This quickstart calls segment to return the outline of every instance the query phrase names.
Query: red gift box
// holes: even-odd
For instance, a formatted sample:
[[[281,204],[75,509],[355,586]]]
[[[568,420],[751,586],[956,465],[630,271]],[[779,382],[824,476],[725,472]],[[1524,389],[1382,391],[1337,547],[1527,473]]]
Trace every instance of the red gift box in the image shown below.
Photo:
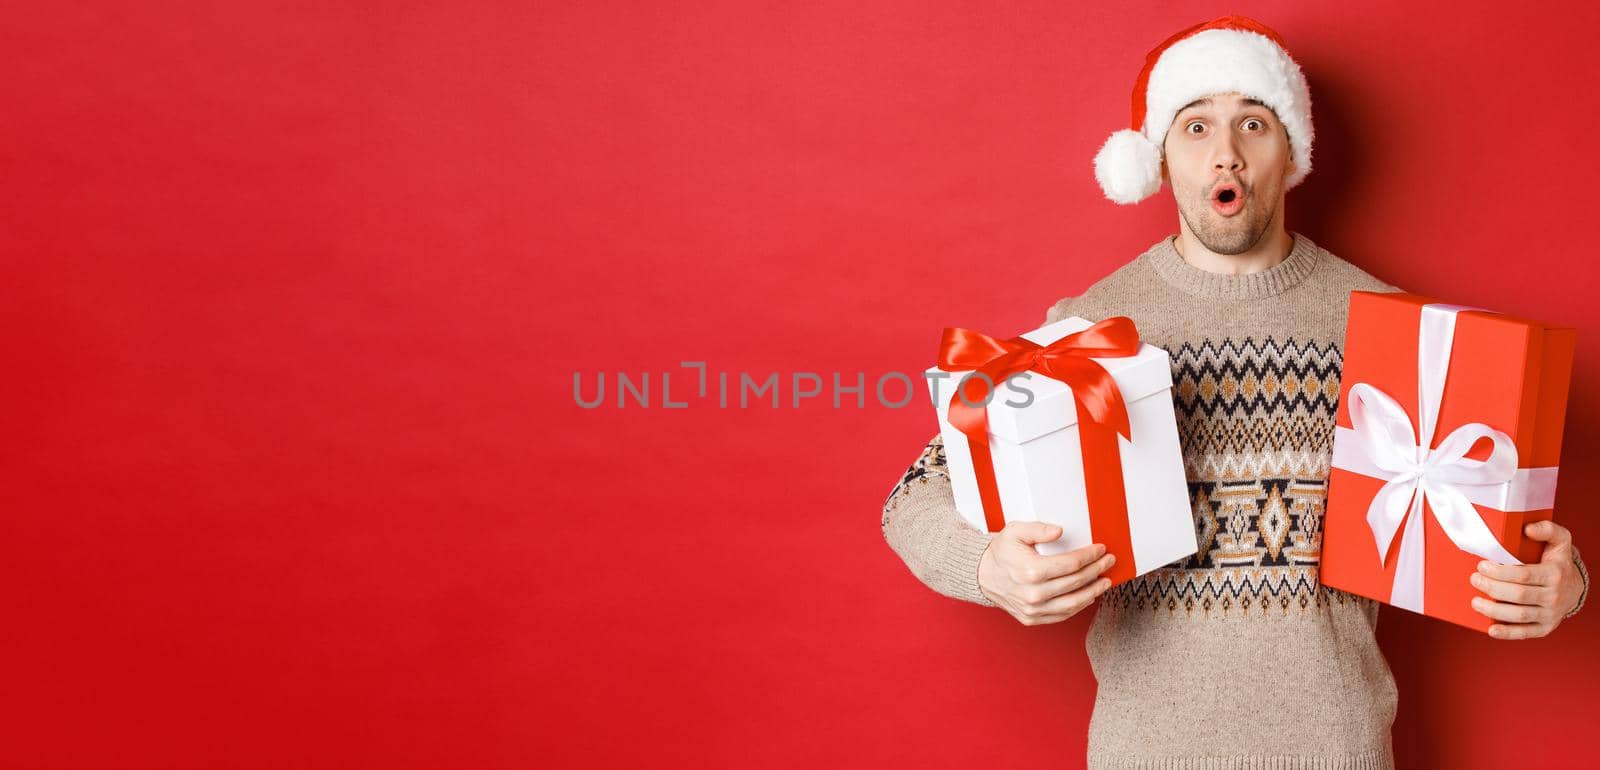
[[[1529,564],[1539,560],[1545,543],[1524,537],[1524,525],[1551,517],[1575,338],[1574,330],[1475,308],[1443,304],[1412,293],[1351,292],[1334,451],[1323,525],[1322,584],[1482,631],[1497,622],[1472,609],[1471,598],[1484,595],[1468,582],[1481,560]]]

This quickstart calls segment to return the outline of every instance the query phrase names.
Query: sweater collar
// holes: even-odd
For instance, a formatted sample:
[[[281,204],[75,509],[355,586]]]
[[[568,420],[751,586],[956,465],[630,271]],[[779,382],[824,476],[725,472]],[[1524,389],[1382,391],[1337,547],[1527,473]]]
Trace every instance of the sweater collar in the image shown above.
[[[1320,249],[1305,235],[1290,231],[1294,243],[1286,259],[1266,270],[1244,275],[1233,275],[1210,272],[1187,263],[1175,249],[1176,233],[1149,248],[1145,256],[1152,268],[1164,281],[1189,294],[1206,299],[1257,299],[1278,295],[1298,284],[1314,271],[1320,256]]]

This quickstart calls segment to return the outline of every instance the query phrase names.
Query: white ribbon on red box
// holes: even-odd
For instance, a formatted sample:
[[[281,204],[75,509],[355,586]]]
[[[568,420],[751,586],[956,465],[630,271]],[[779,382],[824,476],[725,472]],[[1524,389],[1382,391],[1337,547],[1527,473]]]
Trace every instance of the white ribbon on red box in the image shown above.
[[[1483,310],[1468,306],[1435,303],[1423,305],[1419,330],[1418,403],[1420,431],[1396,399],[1368,382],[1353,385],[1348,394],[1352,428],[1336,428],[1332,466],[1386,482],[1369,505],[1367,518],[1382,562],[1404,520],[1390,604],[1422,613],[1425,578],[1424,501],[1450,540],[1463,551],[1501,563],[1523,563],[1504,548],[1474,509],[1474,503],[1509,512],[1551,508],[1556,486],[1556,466],[1519,469],[1516,446],[1507,434],[1481,423],[1467,423],[1455,429],[1430,451],[1451,354],[1456,314],[1462,310]],[[1494,442],[1489,458],[1480,462],[1464,456],[1483,437]]]

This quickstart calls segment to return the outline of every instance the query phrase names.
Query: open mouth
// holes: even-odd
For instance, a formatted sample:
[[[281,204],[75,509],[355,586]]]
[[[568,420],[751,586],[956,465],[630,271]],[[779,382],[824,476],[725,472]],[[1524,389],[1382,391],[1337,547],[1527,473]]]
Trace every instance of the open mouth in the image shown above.
[[[1211,197],[1213,208],[1220,214],[1227,216],[1237,213],[1242,207],[1244,194],[1241,188],[1230,183],[1222,185],[1214,189]]]

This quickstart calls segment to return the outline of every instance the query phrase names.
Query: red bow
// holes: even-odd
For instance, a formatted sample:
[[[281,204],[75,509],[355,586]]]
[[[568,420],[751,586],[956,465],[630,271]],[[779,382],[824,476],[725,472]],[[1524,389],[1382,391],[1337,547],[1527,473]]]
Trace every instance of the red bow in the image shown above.
[[[1126,405],[1112,375],[1092,358],[1136,356],[1141,344],[1134,322],[1125,316],[1111,317],[1043,347],[1020,336],[1001,341],[980,332],[952,327],[944,329],[937,366],[944,371],[973,370],[961,383],[950,401],[947,420],[967,437],[988,528],[991,532],[1003,530],[1005,523],[989,449],[987,407],[992,390],[1014,374],[1036,371],[1070,386],[1077,412],[1087,500],[1095,542],[1105,543],[1119,559],[1107,574],[1114,582],[1133,575],[1133,563],[1117,436],[1132,439]]]

